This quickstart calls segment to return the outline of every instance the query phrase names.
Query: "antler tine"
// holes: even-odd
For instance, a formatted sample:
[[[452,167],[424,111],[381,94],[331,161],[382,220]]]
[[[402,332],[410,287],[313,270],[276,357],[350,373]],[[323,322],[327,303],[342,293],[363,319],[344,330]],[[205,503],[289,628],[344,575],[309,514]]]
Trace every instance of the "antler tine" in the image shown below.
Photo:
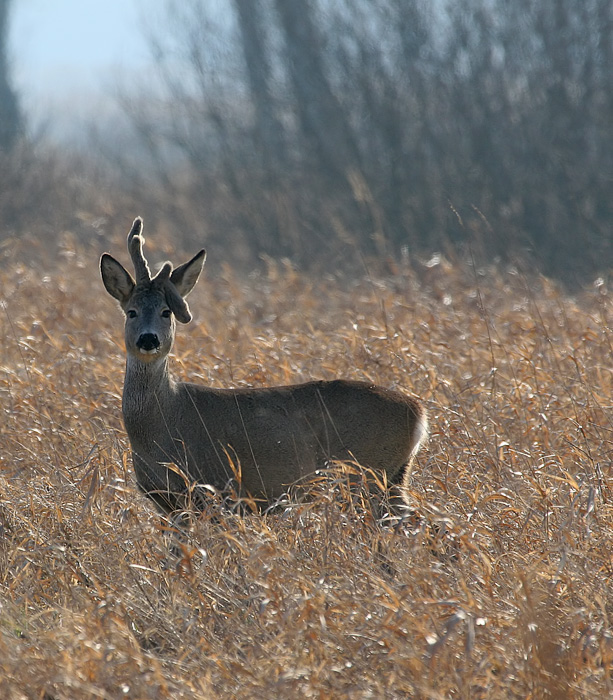
[[[147,282],[151,280],[151,273],[147,262],[143,253],[143,246],[145,239],[141,234],[143,226],[143,222],[141,217],[137,217],[134,221],[128,237],[128,248],[135,270],[137,283],[142,282]]]

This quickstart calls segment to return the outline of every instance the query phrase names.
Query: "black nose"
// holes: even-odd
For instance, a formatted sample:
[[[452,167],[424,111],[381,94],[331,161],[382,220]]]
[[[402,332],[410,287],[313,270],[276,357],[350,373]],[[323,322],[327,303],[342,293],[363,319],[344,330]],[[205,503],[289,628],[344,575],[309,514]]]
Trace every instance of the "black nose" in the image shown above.
[[[160,344],[159,340],[157,335],[153,333],[144,333],[139,336],[136,345],[140,350],[149,351],[159,348]]]

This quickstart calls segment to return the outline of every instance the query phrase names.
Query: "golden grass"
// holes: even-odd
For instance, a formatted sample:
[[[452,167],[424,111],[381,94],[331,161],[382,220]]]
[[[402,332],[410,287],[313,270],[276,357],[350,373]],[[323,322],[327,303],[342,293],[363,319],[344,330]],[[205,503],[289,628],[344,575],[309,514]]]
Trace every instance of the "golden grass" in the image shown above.
[[[431,412],[431,438],[414,473],[412,494],[419,517],[403,528],[377,527],[368,509],[346,497],[343,478],[313,484],[312,501],[263,516],[227,514],[219,523],[201,518],[185,546],[179,567],[168,566],[167,540],[155,511],[136,490],[120,413],[123,361],[121,314],[99,281],[96,256],[67,250],[65,268],[36,272],[14,262],[0,271],[2,349],[0,365],[0,698],[93,698],[603,698],[612,692],[612,569],[611,404],[612,390],[611,299],[602,285],[573,300],[545,280],[526,280],[512,271],[462,269],[442,261],[382,279],[310,279],[272,262],[267,274],[243,280],[227,272],[201,280],[189,301],[196,321],[179,331],[172,368],[177,375],[221,386],[263,385],[337,376],[363,378],[412,391],[424,398]]]

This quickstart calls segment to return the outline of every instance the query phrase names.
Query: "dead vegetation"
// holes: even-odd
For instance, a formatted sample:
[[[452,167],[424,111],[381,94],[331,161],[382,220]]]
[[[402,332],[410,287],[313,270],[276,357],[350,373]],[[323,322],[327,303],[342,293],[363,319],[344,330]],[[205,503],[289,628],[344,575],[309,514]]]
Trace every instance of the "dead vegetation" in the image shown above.
[[[604,283],[573,299],[544,279],[525,279],[514,270],[474,270],[435,259],[381,279],[313,279],[271,262],[267,273],[243,280],[227,272],[201,281],[189,300],[196,320],[178,334],[172,371],[220,386],[263,385],[342,375],[410,389],[425,400],[431,412],[431,439],[414,472],[412,493],[418,515],[402,526],[381,528],[374,523],[367,498],[348,498],[344,473],[313,483],[313,499],[260,516],[227,514],[218,522],[203,517],[196,525],[177,566],[169,566],[166,536],[150,504],[136,490],[120,416],[123,358],[121,313],[103,293],[95,257],[66,246],[66,267],[40,273],[17,263],[0,270],[0,410],[0,696],[4,698],[324,698],[602,698],[612,691],[612,573],[611,410],[612,386],[611,299]]]

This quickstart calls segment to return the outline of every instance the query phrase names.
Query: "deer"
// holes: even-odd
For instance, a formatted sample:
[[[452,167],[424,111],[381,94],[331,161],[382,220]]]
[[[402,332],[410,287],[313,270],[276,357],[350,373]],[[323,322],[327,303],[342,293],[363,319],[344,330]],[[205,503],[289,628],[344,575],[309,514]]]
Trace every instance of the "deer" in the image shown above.
[[[169,356],[175,339],[176,323],[188,324],[193,318],[186,300],[199,278],[207,255],[204,249],[176,268],[166,261],[153,277],[144,253],[143,219],[136,217],[126,240],[134,269],[134,277],[113,256],[104,252],[99,263],[103,285],[124,311],[126,360],[122,402],[123,419],[131,449],[133,466],[138,487],[168,517],[183,511],[196,486],[222,494],[232,487],[234,492],[264,505],[274,503],[292,487],[337,461],[349,461],[386,477],[383,483],[399,489],[402,502],[409,504],[407,493],[413,462],[428,433],[428,414],[422,402],[400,391],[378,386],[369,382],[343,379],[323,380],[280,386],[248,388],[221,388],[174,380],[169,371]],[[204,501],[195,505],[195,511],[205,511]]]

